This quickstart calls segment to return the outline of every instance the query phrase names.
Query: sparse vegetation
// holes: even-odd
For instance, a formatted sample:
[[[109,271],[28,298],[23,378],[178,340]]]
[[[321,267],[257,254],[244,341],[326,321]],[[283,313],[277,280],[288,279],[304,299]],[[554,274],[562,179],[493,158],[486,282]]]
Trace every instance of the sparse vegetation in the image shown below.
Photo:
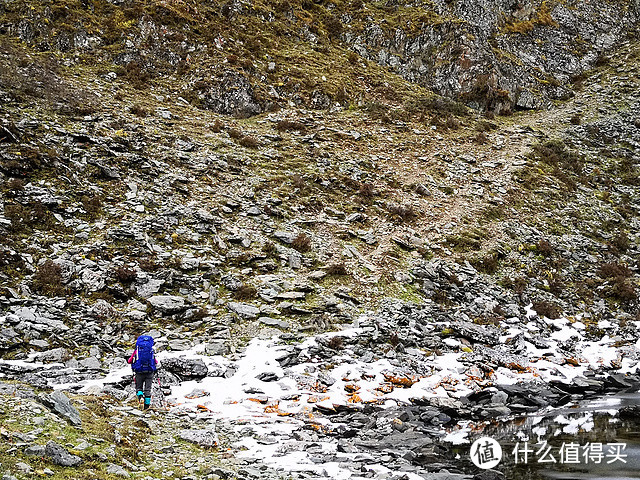
[[[81,199],[82,203],[84,209],[92,220],[95,220],[100,214],[102,210],[102,202],[99,196],[95,195],[89,196],[84,195]]]
[[[228,127],[227,132],[230,138],[238,140],[244,137],[245,136],[242,131],[236,128],[229,128]]]
[[[131,108],[131,113],[137,116],[142,118],[146,117],[150,114],[149,113],[144,107],[139,104],[135,103]]]
[[[276,253],[277,249],[276,245],[272,242],[268,241],[262,247],[262,252],[268,255],[272,255]]]
[[[407,222],[413,219],[417,215],[412,205],[395,203],[391,203],[387,205],[387,211],[389,212],[390,218],[403,222]]]
[[[312,246],[312,242],[310,237],[304,233],[299,233],[294,239],[292,243],[292,247],[301,253],[305,253],[311,251]]]
[[[32,284],[35,291],[44,295],[53,296],[62,295],[65,291],[63,284],[62,269],[59,265],[50,260],[47,260],[39,266],[34,276]]]
[[[535,28],[538,26],[557,26],[557,23],[553,19],[551,15],[551,8],[546,0],[542,2],[532,18],[528,20],[514,20],[506,25],[503,30],[509,33],[528,34]]]
[[[585,181],[583,175],[584,163],[581,157],[575,152],[569,150],[563,142],[556,140],[551,140],[542,144],[538,144],[533,147],[532,158],[551,168],[551,174],[564,183],[569,188],[574,190],[577,183]]]
[[[329,275],[336,275],[341,276],[348,275],[349,273],[346,266],[343,262],[339,262],[341,263],[334,263],[330,265],[326,268],[326,273]]]
[[[244,285],[239,288],[233,293],[233,297],[237,300],[251,300],[257,297],[257,290],[254,286]]]
[[[614,252],[621,253],[625,253],[631,247],[631,242],[626,232],[621,232],[614,237],[609,243],[610,247],[612,248]]]
[[[624,264],[622,264],[615,262],[610,263],[605,263],[599,266],[597,273],[600,277],[607,279],[611,279],[619,277],[626,278],[630,277],[632,273],[628,266]]]
[[[121,283],[125,284],[129,284],[137,278],[137,274],[136,270],[127,266],[120,266],[116,267],[113,273],[114,278]]]
[[[536,246],[537,251],[542,255],[546,257],[551,257],[554,253],[554,249],[553,247],[549,241],[545,239],[540,239],[542,240],[539,240]]]
[[[478,258],[474,258],[469,262],[479,271],[488,274],[493,274],[497,271],[499,264],[499,259],[497,253],[489,253],[485,255]]]
[[[376,195],[375,187],[370,183],[362,183],[357,193],[360,198],[364,200],[369,201],[375,197]]]
[[[305,132],[307,128],[305,124],[299,121],[293,120],[284,119],[277,122],[276,129],[281,132],[284,131],[294,131]]]
[[[231,375],[250,338],[280,331],[281,367],[261,378],[275,386],[299,362],[297,382],[319,395],[307,399],[314,416],[334,414],[325,398],[332,369],[349,357],[387,361],[410,372],[416,359],[428,362],[418,375],[429,373],[433,356],[458,351],[478,367],[456,376],[474,389],[491,383],[496,364],[484,335],[501,333],[499,349],[520,354],[521,336],[501,336],[509,327],[523,329],[527,304],[549,318],[590,311],[582,320],[594,342],[607,334],[626,349],[633,341],[638,281],[637,248],[638,186],[637,144],[617,123],[640,126],[626,104],[625,89],[634,89],[632,70],[617,68],[624,57],[607,50],[610,66],[580,76],[587,92],[566,106],[558,97],[572,90],[552,67],[563,55],[537,69],[516,55],[529,40],[548,54],[556,43],[544,44],[552,3],[545,3],[527,19],[527,8],[506,15],[488,42],[490,66],[475,52],[478,26],[454,18],[460,6],[450,1],[423,4],[297,1],[215,3],[198,0],[51,2],[17,0],[0,7],[0,184],[1,196],[0,295],[13,314],[26,307],[64,321],[70,332],[37,331],[7,316],[2,358],[23,359],[61,347],[69,351],[64,360],[97,356],[103,369],[116,369],[122,353],[142,331],[159,331],[162,349],[183,350],[202,343],[208,355],[229,355],[213,375]],[[172,428],[187,428],[188,417],[160,414],[140,418],[124,406],[135,402],[95,395],[74,397],[86,425],[82,430],[63,426],[26,422],[15,436],[0,400],[0,421],[8,450],[0,460],[8,475],[15,474],[24,436],[41,428],[83,457],[87,467],[77,478],[107,480],[106,464],[124,465],[132,477],[200,478],[235,475],[208,462],[235,454],[231,444],[212,452],[172,440]],[[341,369],[353,388],[344,411],[381,413],[355,394],[372,372]],[[424,68],[403,47],[426,33],[443,40],[420,52]],[[455,96],[460,71],[463,103],[435,95],[428,88],[432,79]],[[593,46],[576,39],[565,54],[593,60]],[[153,436],[146,418],[154,424],[153,459],[133,447],[140,438]],[[527,340],[543,343],[558,322],[533,321],[540,328]],[[269,396],[263,412],[285,416],[288,402]],[[394,377],[378,391],[410,385],[419,378]],[[211,404],[204,399],[185,406],[206,419]],[[26,460],[36,476],[51,464],[38,456]],[[457,388],[444,367],[436,392]],[[319,439],[329,433],[309,416],[305,423]],[[362,328],[356,336],[331,333],[353,322]],[[30,383],[58,373],[47,368],[28,374]],[[323,333],[306,350],[297,349],[308,333]],[[498,115],[543,104],[551,110],[519,111],[509,120]],[[156,306],[149,296],[167,296],[167,312]],[[614,325],[626,312],[630,323],[623,332]],[[105,372],[83,367],[78,375],[100,376]],[[54,466],[53,480],[74,474]],[[639,57],[629,41],[628,68]],[[234,108],[244,102],[253,109],[245,115]],[[234,310],[236,301],[246,301],[244,315]],[[248,403],[240,390],[234,410]],[[536,369],[511,364],[514,374]],[[567,345],[551,361],[562,364]],[[82,437],[92,445],[73,450]],[[123,390],[128,378],[106,391]],[[263,402],[267,396],[256,392],[250,399]],[[64,301],[39,296],[64,295]],[[295,387],[287,398],[297,402]],[[394,430],[407,427],[394,420]]]
[[[327,346],[332,349],[335,350],[342,350],[344,347],[344,341],[342,337],[338,336],[333,336],[329,341]]]
[[[243,136],[238,140],[238,144],[239,144],[244,147],[249,148],[255,149],[259,147],[260,146],[260,142],[255,138],[251,136]]]
[[[562,308],[558,305],[552,302],[543,300],[533,302],[533,308],[539,316],[543,316],[551,319],[555,319],[560,318],[562,312]]]

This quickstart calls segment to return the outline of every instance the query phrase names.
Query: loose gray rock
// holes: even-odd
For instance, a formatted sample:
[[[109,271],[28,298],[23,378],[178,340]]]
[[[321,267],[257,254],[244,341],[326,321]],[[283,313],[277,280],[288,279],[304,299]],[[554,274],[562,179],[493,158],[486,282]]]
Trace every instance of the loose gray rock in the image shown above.
[[[114,319],[117,315],[117,310],[108,302],[103,299],[98,299],[94,305],[91,309],[91,313],[96,317],[102,319]]]
[[[200,398],[211,395],[208,391],[198,388],[196,388],[186,395],[186,398],[191,398],[191,399],[196,398]]]
[[[289,291],[287,292],[283,292],[277,295],[276,297],[277,299],[292,300],[301,300],[305,299],[306,295],[304,292],[293,291]]]
[[[81,420],[80,415],[77,409],[71,405],[69,398],[61,391],[54,391],[54,393],[41,397],[41,402],[54,412],[66,419],[74,426],[81,426]]]
[[[31,466],[23,462],[17,462],[15,466],[17,469],[24,473],[30,473],[33,471],[32,470]]]
[[[283,243],[292,244],[295,239],[297,235],[297,234],[290,232],[281,231],[277,231],[274,233],[274,237],[279,240],[283,242]]]
[[[144,284],[136,287],[136,290],[139,296],[143,298],[147,298],[159,292],[161,288],[164,284],[166,280],[160,279],[151,279]]]
[[[109,464],[106,469],[107,473],[114,475],[121,476],[119,477],[129,478],[130,476],[129,472],[128,472],[122,467],[118,465],[114,464]]]
[[[224,287],[230,290],[235,291],[241,288],[244,284],[239,278],[232,274],[227,274],[221,278],[221,282]]]
[[[74,467],[83,463],[82,459],[78,456],[71,454],[61,446],[54,442],[52,440],[46,444],[45,449],[45,456],[49,457],[53,463],[61,466],[70,467]]]
[[[27,447],[24,451],[25,455],[42,456],[45,454],[45,446],[41,445],[34,445]]]
[[[300,253],[296,252],[291,252],[289,255],[288,260],[288,264],[290,268],[295,269],[300,269],[302,266],[302,257]]]
[[[164,314],[168,314],[177,313],[185,309],[185,299],[179,296],[165,295],[157,295],[151,297],[147,300],[152,306],[154,308]]]
[[[473,480],[505,480],[505,476],[502,472],[494,470],[486,470],[482,472],[477,474],[473,478]]]
[[[181,430],[179,434],[180,438],[187,441],[191,442],[203,447],[208,447],[212,448],[218,446],[218,439],[216,433],[212,430],[198,430],[195,429],[191,430]]]
[[[226,307],[233,312],[237,314],[243,318],[252,319],[257,318],[260,312],[258,308],[252,305],[244,303],[236,302],[229,302]]]
[[[229,70],[225,72],[221,77],[217,78],[208,85],[207,89],[203,93],[203,106],[218,113],[229,114],[244,117],[249,117],[261,113],[264,109],[257,99],[254,92],[253,87],[243,75],[237,72]]]
[[[288,322],[276,319],[273,319],[269,317],[261,317],[257,320],[261,323],[269,326],[273,326],[278,327],[283,329],[287,329],[291,326]]]
[[[95,357],[89,357],[85,359],[84,359],[79,362],[81,366],[85,367],[84,368],[96,370],[102,368],[102,364],[101,364],[100,360]]]
[[[206,377],[208,373],[208,368],[202,359],[190,359],[183,357],[179,357],[177,358],[167,358],[162,361],[162,368],[184,379],[197,379]]]
[[[70,355],[67,349],[63,348],[56,348],[37,354],[34,359],[39,362],[46,363],[57,363],[62,362],[70,358]]]
[[[192,342],[188,339],[174,339],[169,341],[169,345],[168,346],[170,350],[178,351],[182,351],[187,350],[191,348]]]
[[[221,341],[222,342],[211,342],[206,344],[205,348],[205,352],[210,355],[226,355],[229,351],[229,347],[225,342]]]

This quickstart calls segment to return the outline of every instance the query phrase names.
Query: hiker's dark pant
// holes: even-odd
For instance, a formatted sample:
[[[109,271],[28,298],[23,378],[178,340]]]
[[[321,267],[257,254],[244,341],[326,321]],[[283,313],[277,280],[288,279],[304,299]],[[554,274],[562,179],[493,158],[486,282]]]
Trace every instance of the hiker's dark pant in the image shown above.
[[[154,376],[155,372],[151,371],[152,372],[136,372],[135,375],[136,391],[143,391],[145,397],[151,397],[151,392],[153,376]]]

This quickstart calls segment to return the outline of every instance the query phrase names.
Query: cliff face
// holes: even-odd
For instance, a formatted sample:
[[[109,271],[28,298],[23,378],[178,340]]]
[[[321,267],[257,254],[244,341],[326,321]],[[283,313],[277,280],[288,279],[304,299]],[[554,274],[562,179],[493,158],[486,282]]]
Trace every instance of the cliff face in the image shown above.
[[[638,1],[610,2],[578,1],[563,2],[503,0],[499,1],[464,0],[452,2],[436,1],[433,10],[438,20],[421,24],[419,18],[407,27],[401,24],[392,29],[384,22],[369,22],[360,30],[344,34],[345,41],[362,56],[390,68],[409,80],[432,89],[440,94],[465,101],[473,106],[501,112],[514,108],[527,109],[548,107],[553,100],[566,99],[572,95],[572,84],[600,61],[604,61],[608,52],[626,40],[638,21]]]
[[[391,0],[383,4],[358,2],[230,2],[222,4],[177,0],[149,4],[135,0],[38,3],[31,4],[17,0],[2,5],[2,31],[40,49],[74,53],[77,60],[90,55],[119,66],[118,74],[141,79],[179,73],[185,99],[216,112],[249,116],[289,102],[323,109],[335,102],[346,104],[362,102],[377,85],[362,72],[372,72],[372,62],[392,71],[411,82],[477,108],[498,112],[549,107],[554,100],[570,98],[575,83],[635,31],[640,13],[637,0],[615,2],[512,0],[459,0],[404,4]],[[349,50],[357,53],[360,57],[348,57]]]

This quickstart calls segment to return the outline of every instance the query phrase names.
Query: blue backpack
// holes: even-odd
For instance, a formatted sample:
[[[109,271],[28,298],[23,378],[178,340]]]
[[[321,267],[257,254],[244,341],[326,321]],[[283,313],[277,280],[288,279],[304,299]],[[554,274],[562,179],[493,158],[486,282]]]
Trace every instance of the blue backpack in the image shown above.
[[[156,370],[155,354],[153,348],[154,340],[151,336],[143,335],[136,340],[136,348],[137,352],[135,360],[132,364],[132,368],[134,372],[155,372]]]

